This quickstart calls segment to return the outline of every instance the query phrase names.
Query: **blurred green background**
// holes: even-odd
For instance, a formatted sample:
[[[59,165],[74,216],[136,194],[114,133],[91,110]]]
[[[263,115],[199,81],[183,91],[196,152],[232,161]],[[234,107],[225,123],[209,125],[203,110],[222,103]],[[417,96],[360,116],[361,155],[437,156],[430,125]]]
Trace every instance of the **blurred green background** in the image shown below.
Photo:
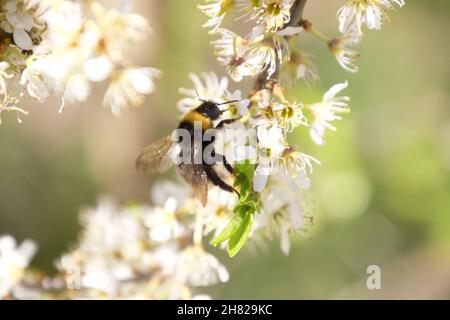
[[[450,77],[449,68],[450,44],[448,40],[450,2],[446,0],[421,1],[409,0],[404,8],[390,14],[393,22],[377,32],[368,32],[361,48],[360,73],[351,76],[339,68],[325,47],[307,34],[300,36],[304,50],[315,55],[321,81],[311,89],[301,85],[289,89],[288,95],[309,102],[317,101],[332,84],[348,79],[352,112],[337,124],[338,132],[329,136],[326,147],[317,147],[310,143],[305,132],[297,132],[293,142],[322,161],[322,165],[316,169],[311,192],[317,207],[310,239],[293,238],[294,245],[288,258],[282,254],[277,240],[270,242],[268,248],[255,254],[249,249],[232,259],[217,251],[231,273],[231,282],[206,289],[215,298],[293,299],[374,298],[450,298]],[[215,61],[209,42],[213,39],[201,25],[206,19],[196,8],[197,0],[136,0],[136,10],[149,19],[154,32],[145,44],[131,53],[140,63],[160,68],[164,73],[157,90],[141,109],[132,109],[119,118],[114,118],[110,111],[101,107],[103,88],[98,88],[88,104],[68,106],[62,114],[58,114],[58,100],[49,101],[44,104],[25,103],[31,113],[20,126],[12,115],[5,115],[0,130],[0,234],[9,233],[20,239],[31,238],[37,240],[40,249],[33,266],[52,272],[54,260],[77,240],[79,208],[95,205],[99,194],[111,194],[123,201],[149,201],[150,179],[135,174],[133,167],[135,157],[140,148],[156,138],[169,133],[176,124],[178,115],[175,105],[180,96],[177,91],[180,86],[191,87],[187,73],[213,70],[225,74]],[[305,15],[317,28],[330,35],[337,35],[336,11],[344,1],[315,0],[308,3]],[[382,290],[369,291],[366,287],[368,265],[380,265],[382,272]],[[231,84],[246,91],[252,83]],[[119,1],[107,1],[107,6],[114,6]]]

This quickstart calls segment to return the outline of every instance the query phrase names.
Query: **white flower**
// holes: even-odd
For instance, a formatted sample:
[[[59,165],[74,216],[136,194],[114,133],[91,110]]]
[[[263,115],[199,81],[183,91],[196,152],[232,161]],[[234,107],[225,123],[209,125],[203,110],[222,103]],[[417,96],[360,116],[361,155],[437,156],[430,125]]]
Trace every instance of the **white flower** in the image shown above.
[[[84,21],[81,12],[80,4],[68,1],[62,1],[55,5],[45,13],[45,19],[49,28],[45,34],[45,41],[35,48],[36,53],[39,51],[38,57],[29,58],[35,61],[43,78],[52,79],[58,84],[58,91],[65,91],[65,98],[72,102],[85,101],[90,92],[90,86],[86,78],[83,73],[83,64],[90,55],[91,48],[83,47],[80,42],[84,26]]]
[[[298,103],[289,103],[287,100],[283,103],[274,102],[272,105],[273,110],[279,114],[279,118],[278,123],[286,132],[292,132],[296,128],[301,125],[307,126],[307,122],[306,118],[303,114],[303,105]]]
[[[5,61],[1,61],[0,64],[0,125],[2,121],[1,116],[2,112],[15,112],[20,115],[21,114],[25,115],[28,114],[25,110],[21,109],[18,105],[23,95],[22,89],[18,86],[17,74],[9,71],[11,65]],[[21,120],[18,115],[17,120],[21,124]]]
[[[242,93],[239,89],[233,92],[227,92],[226,97],[226,101],[238,101],[232,104],[228,104],[230,110],[231,109],[235,108],[237,112],[231,114],[232,116],[236,116],[236,113],[242,116],[246,116],[247,115],[249,110],[248,109],[250,103],[250,99],[242,99]]]
[[[303,113],[303,107],[302,103],[290,102],[285,99],[282,87],[277,87],[276,92],[277,92],[276,96],[280,99],[276,100],[271,90],[261,90],[255,95],[253,100],[257,102],[256,109],[254,113],[254,117],[250,119],[250,123],[254,126],[263,126],[268,127],[276,125],[283,129],[284,134],[291,132],[300,125],[307,126],[307,120]]]
[[[154,205],[163,208],[166,204],[168,198],[174,198],[176,202],[178,207],[184,206],[190,199],[191,192],[184,185],[171,181],[162,180],[164,181],[157,181],[152,188],[150,193],[150,197]]]
[[[276,112],[274,112],[272,105],[275,101],[272,95],[272,90],[260,90],[253,96],[253,100],[256,101],[256,105],[254,117],[250,118],[250,122],[253,127],[263,126],[268,127],[278,124],[278,116]]]
[[[294,80],[302,80],[309,86],[319,80],[318,69],[312,61],[313,56],[302,52],[294,52],[296,53],[291,53],[289,61],[286,63],[285,72],[281,75],[283,76],[287,75],[287,80],[291,86],[294,82]]]
[[[176,278],[178,282],[194,286],[206,286],[216,284],[220,282],[224,283],[229,280],[229,274],[227,270],[218,260],[215,256],[205,251],[201,247],[191,246],[183,250],[179,256],[176,265]]]
[[[264,153],[269,157],[277,157],[281,156],[285,148],[283,130],[278,126],[274,125],[270,127],[259,126],[257,129],[258,143],[259,149],[265,151]]]
[[[359,44],[360,38],[344,37],[342,38],[338,38],[332,39],[329,43],[329,47],[335,56],[336,60],[343,69],[351,73],[357,73],[358,69],[357,65],[354,64],[354,60],[358,58],[360,54],[355,50],[351,48]]]
[[[37,249],[36,244],[30,240],[25,240],[18,246],[15,239],[8,235],[0,236],[0,299],[1,299],[8,295],[11,291],[21,280],[25,270],[28,266]]]
[[[312,139],[316,144],[321,145],[325,144],[324,137],[326,129],[334,131],[337,129],[330,123],[343,118],[337,114],[349,112],[348,105],[349,97],[345,96],[335,97],[339,92],[347,88],[348,84],[349,83],[345,82],[333,86],[325,93],[321,102],[309,106],[314,116],[314,119],[310,131],[310,135]]]
[[[303,27],[291,27],[289,26],[273,34],[273,41],[274,47],[276,51],[278,60],[280,65],[282,65],[284,60],[290,61],[291,57],[291,46],[288,39],[292,37],[297,35],[304,30]]]
[[[98,207],[87,211],[82,214],[81,220],[82,224],[85,228],[84,240],[81,247],[93,253],[101,255],[113,254],[119,252],[125,257],[135,257],[141,248],[140,240],[146,237],[145,231],[142,225],[139,224],[138,219],[135,219],[132,214],[132,208],[123,210],[119,208],[109,198],[103,198],[99,203]]]
[[[250,75],[255,75],[260,73],[264,71],[269,79],[275,72],[277,67],[277,63],[276,62],[278,57],[275,49],[271,45],[264,42],[258,42],[249,48],[245,53],[245,59],[247,64],[253,67],[253,73]],[[245,71],[242,75],[245,76]]]
[[[278,169],[279,162],[287,145],[283,131],[278,125],[272,125],[271,127],[259,126],[257,130],[259,157],[258,165],[256,169],[253,184],[254,191],[261,192],[265,187],[267,183],[269,175],[270,175]]]
[[[143,206],[136,208],[119,208],[109,199],[102,199],[96,209],[87,211],[83,213],[81,222],[85,229],[78,248],[62,257],[57,265],[60,270],[79,277],[77,285],[83,288],[95,289],[105,293],[110,297],[117,297],[122,287],[122,283],[134,279],[139,273],[148,271],[154,263],[151,253],[148,249],[148,241],[146,229],[141,218],[151,210]]]
[[[207,15],[209,19],[202,27],[213,28],[213,32],[221,25],[226,16],[229,12],[233,8],[235,4],[235,0],[207,0],[207,2],[212,2],[202,5],[198,5],[198,8]]]
[[[78,102],[82,102],[86,101],[91,91],[91,86],[89,82],[82,73],[75,73],[70,76],[67,80],[66,86],[64,92],[64,99],[68,101],[73,103]]]
[[[262,7],[258,13],[258,23],[264,24],[267,31],[271,32],[275,32],[284,26],[290,19],[290,11],[291,7],[294,2],[293,0],[262,0]]]
[[[22,73],[21,77],[20,84],[25,87],[29,95],[34,98],[41,102],[48,98],[54,91],[56,87],[55,79],[49,77],[45,70],[48,66],[46,58],[41,59],[37,56],[31,56],[27,61],[27,67]]]
[[[230,221],[233,214],[233,209],[237,202],[237,199],[235,195],[229,192],[224,191],[219,188],[211,188],[208,193],[208,200],[206,208],[198,205],[197,212],[202,215],[203,219],[204,227],[204,234],[205,236],[213,232],[212,240],[216,237]]]
[[[226,29],[220,28],[215,32],[221,36],[221,38],[212,42],[215,50],[215,53],[218,58],[219,63],[225,66],[227,71],[234,81],[240,81],[245,77],[249,77],[257,75],[264,71],[266,72],[267,76],[271,76],[276,70],[277,53],[274,42],[270,40],[263,40],[259,33],[256,36],[253,31],[248,40],[243,38]]]
[[[295,151],[292,147],[284,149],[283,160],[284,167],[281,171],[281,174],[289,187],[294,191],[296,191],[300,188],[304,189],[308,189],[310,186],[310,181],[308,175],[313,173],[313,163],[320,164],[318,160],[313,157],[308,155],[301,152]]]
[[[253,28],[251,32],[247,37],[250,40],[252,45],[249,51],[259,48],[259,50],[264,49],[267,53],[267,57],[257,64],[259,73],[260,72],[264,71],[268,79],[275,72],[277,67],[276,65],[277,61],[280,65],[283,63],[283,59],[290,60],[290,46],[288,38],[297,35],[304,30],[302,27],[286,27],[281,30],[276,32],[271,35],[271,40],[266,39],[265,29],[261,26],[258,26]],[[250,53],[246,54],[250,57]],[[251,64],[251,59],[248,59]]]
[[[77,44],[78,41],[84,27],[84,20],[80,4],[81,3],[69,1],[59,1],[51,6],[51,10],[46,11],[45,15],[45,19],[48,29],[45,35],[47,40],[51,44],[53,51],[60,53],[66,49],[70,48],[72,44]]]
[[[241,162],[245,160],[249,160],[254,161],[257,157],[257,151],[256,146],[257,144],[255,130],[249,129],[240,121],[236,121],[232,124],[228,125],[222,130],[216,132],[216,137],[214,141],[214,148],[216,153],[224,156],[231,165],[237,162]]]
[[[236,0],[237,2],[236,6],[238,9],[242,14],[238,19],[240,18],[249,17],[249,19],[253,19],[257,18],[259,10],[260,10],[261,6],[262,0]]]
[[[214,52],[217,57],[218,62],[222,65],[225,66],[232,79],[236,81],[241,81],[243,77],[253,75],[255,72],[253,66],[249,65],[243,56],[244,53],[248,46],[248,40],[242,38],[231,31],[223,28],[219,28],[215,32],[221,36],[218,40],[210,42],[214,45]]]
[[[219,78],[214,72],[205,73],[202,73],[203,82],[197,74],[190,73],[189,76],[194,85],[194,89],[179,88],[179,92],[186,97],[178,101],[177,105],[180,111],[184,113],[197,107],[205,100],[212,101],[216,103],[221,103],[226,101],[227,90],[229,81],[226,77]]]
[[[24,0],[9,0],[4,3],[2,7],[6,20],[1,22],[1,28],[8,33],[12,33],[15,44],[23,50],[33,50],[33,38],[38,37],[33,33],[37,30],[40,31],[44,29],[44,25],[41,19],[41,15],[43,12],[43,8],[40,1]]]
[[[162,73],[158,70],[153,68],[133,68],[133,67],[118,71],[114,74],[110,84],[104,96],[103,105],[107,107],[110,107],[114,115],[119,115],[122,111],[130,106],[135,107],[142,105],[145,99],[145,96],[153,92],[155,88],[154,79],[160,77]]]
[[[245,77],[257,74],[258,70],[246,60],[245,54],[249,47],[250,41],[239,36],[229,30],[223,28],[219,28],[215,32],[220,35],[220,38],[211,42],[214,47],[214,52],[217,57],[218,62],[222,65],[225,66],[227,71],[234,81],[240,81]]]
[[[297,193],[288,192],[279,186],[275,185],[268,188],[265,192],[265,199],[261,214],[255,217],[255,223],[257,228],[266,227],[269,237],[272,237],[274,233],[279,235],[281,248],[284,254],[288,255],[290,250],[290,244],[289,233],[294,232],[299,233],[305,230],[305,226],[309,224],[310,222],[305,214],[305,199]]]
[[[95,16],[95,20],[90,20],[86,22],[82,42],[83,40],[85,46],[93,46],[96,51],[101,55],[105,55],[114,62],[120,62],[125,58],[129,44],[137,44],[150,30],[147,22],[145,18],[137,14],[132,13],[128,13],[114,9],[106,10],[98,2],[94,2],[91,7]]]
[[[153,209],[145,218],[145,224],[148,229],[149,227],[149,235],[150,239],[156,242],[165,242],[174,239],[178,238],[185,234],[185,229],[182,224],[178,221],[176,213],[177,207],[177,202],[175,198],[169,197],[166,201],[163,208],[158,207]]]
[[[365,26],[369,29],[380,29],[384,20],[388,18],[386,10],[390,9],[394,9],[395,5],[401,7],[405,4],[405,0],[349,0],[346,5],[339,9],[337,13],[339,24],[339,28],[340,32],[348,34],[355,33],[359,36],[362,35],[362,26]]]
[[[100,82],[106,80],[110,75],[113,70],[114,66],[112,62],[106,55],[99,56],[89,59],[84,63],[83,67],[83,71],[86,77],[89,81],[96,82]]]

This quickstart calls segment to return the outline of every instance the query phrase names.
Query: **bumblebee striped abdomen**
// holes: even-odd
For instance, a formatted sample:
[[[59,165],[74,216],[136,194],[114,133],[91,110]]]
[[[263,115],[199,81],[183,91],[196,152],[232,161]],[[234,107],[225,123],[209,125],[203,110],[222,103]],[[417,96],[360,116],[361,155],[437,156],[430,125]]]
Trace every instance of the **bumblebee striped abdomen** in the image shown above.
[[[199,122],[201,123],[201,127],[203,131],[213,128],[213,124],[211,119],[200,113],[195,110],[194,110],[187,113],[183,116],[179,125],[179,128],[182,128],[193,127],[195,122]]]

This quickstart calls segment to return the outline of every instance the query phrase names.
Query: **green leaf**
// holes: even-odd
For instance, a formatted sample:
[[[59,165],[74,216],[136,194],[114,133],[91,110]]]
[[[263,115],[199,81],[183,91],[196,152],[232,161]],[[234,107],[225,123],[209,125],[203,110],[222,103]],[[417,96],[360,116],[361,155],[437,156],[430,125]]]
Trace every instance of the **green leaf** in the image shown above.
[[[236,228],[238,227],[236,221],[235,217],[233,217],[227,225],[220,233],[219,235],[212,240],[212,245],[216,247],[218,245],[230,239],[230,238],[235,231]]]
[[[236,164],[234,168],[237,177],[233,186],[240,188],[240,193],[239,202],[234,209],[234,215],[228,224],[212,242],[213,245],[216,246],[228,240],[228,252],[231,257],[235,256],[242,248],[245,244],[249,236],[253,223],[253,217],[255,213],[259,211],[260,205],[259,194],[254,192],[252,186],[255,169],[255,164],[250,164],[247,160],[247,162]]]
[[[239,177],[241,175],[245,176],[246,179],[251,181],[253,178],[255,170],[255,164],[251,164],[248,160],[243,163],[237,163],[234,169],[238,172]]]
[[[247,160],[246,162],[237,164],[235,165],[234,169],[237,177],[234,184],[235,187],[240,187],[240,201],[245,200],[252,191],[252,186],[255,169],[255,165],[248,162]]]
[[[234,257],[243,247],[247,240],[253,224],[253,213],[247,213],[244,218],[241,219],[239,226],[231,236],[229,240],[228,250],[230,257]]]

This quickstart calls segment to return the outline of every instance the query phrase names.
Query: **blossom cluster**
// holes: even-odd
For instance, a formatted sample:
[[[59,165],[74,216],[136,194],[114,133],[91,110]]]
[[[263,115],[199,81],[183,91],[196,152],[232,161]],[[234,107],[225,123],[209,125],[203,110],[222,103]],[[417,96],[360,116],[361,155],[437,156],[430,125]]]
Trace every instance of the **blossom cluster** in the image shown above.
[[[357,72],[358,69],[354,61],[359,55],[356,49],[363,37],[363,27],[370,29],[380,29],[384,21],[390,19],[386,11],[404,6],[405,0],[350,0],[337,12],[341,37],[330,38],[317,31],[309,21],[301,19],[297,21],[291,18],[291,13],[306,3],[292,0],[211,0],[206,4],[198,6],[210,19],[203,25],[211,29],[210,33],[220,37],[213,42],[218,61],[225,66],[233,80],[239,81],[246,77],[254,77],[263,71],[270,77],[276,70],[277,60],[281,65],[284,61],[289,67],[284,70],[288,76],[292,76],[296,79],[302,79],[310,83],[318,79],[317,70],[311,60],[311,56],[291,44],[292,38],[305,31],[313,34],[325,42],[335,56],[338,63],[346,70],[352,73]],[[235,14],[237,19],[245,18],[256,23],[249,35],[244,36],[238,35],[227,29],[223,25],[227,17]]]
[[[83,212],[81,216],[83,231],[78,245],[75,249],[61,257],[56,264],[66,279],[72,280],[72,297],[99,298],[166,299],[188,299],[206,297],[197,293],[198,288],[227,281],[229,277],[228,271],[213,255],[204,250],[202,246],[193,241],[196,226],[192,213],[196,204],[188,196],[185,189],[173,183],[165,182],[155,187],[153,194],[154,206],[138,205],[119,207],[110,199],[102,199],[97,208]]]
[[[229,280],[229,273],[224,265],[213,255],[205,250],[202,239],[211,235],[215,237],[231,218],[236,200],[230,193],[214,188],[209,195],[207,207],[202,207],[182,185],[167,181],[156,184],[151,193],[153,206],[138,204],[120,207],[113,199],[106,197],[100,199],[96,208],[88,209],[81,212],[80,219],[82,230],[78,244],[55,261],[59,274],[54,277],[43,277],[27,268],[36,252],[36,244],[29,239],[18,245],[12,236],[6,235],[0,237],[0,298],[31,299],[52,297],[70,299],[208,299],[207,295],[201,293],[201,288]],[[291,206],[286,216],[271,217],[271,214],[282,206],[285,198],[284,193],[272,194],[273,199],[268,199],[271,204],[259,218],[255,229],[271,229],[277,224],[302,226],[306,222],[299,220],[297,205]],[[288,229],[283,230],[282,234],[283,250],[289,250]],[[50,295],[49,291],[58,292],[55,296]]]
[[[230,160],[253,165],[244,165],[251,188],[252,197],[245,196],[240,198],[239,203],[234,209],[235,216],[218,236],[214,244],[227,242],[230,255],[235,254],[233,236],[246,229],[242,241],[253,234],[262,212],[271,212],[271,220],[277,222],[272,230],[280,234],[283,251],[288,252],[289,244],[288,234],[305,228],[305,208],[311,207],[302,192],[310,186],[309,176],[319,161],[306,153],[297,140],[295,144],[290,144],[288,138],[294,130],[305,128],[309,131],[312,141],[318,145],[324,145],[327,132],[336,130],[334,122],[342,119],[341,114],[349,112],[349,97],[340,93],[349,86],[347,81],[335,85],[325,92],[321,102],[309,103],[287,98],[287,86],[301,80],[311,85],[320,78],[310,53],[306,53],[298,40],[304,34],[309,33],[325,43],[342,68],[352,74],[358,70],[355,60],[360,56],[356,49],[363,37],[362,28],[379,29],[384,20],[388,19],[387,11],[404,5],[404,0],[349,0],[337,13],[339,29],[343,36],[331,38],[318,31],[311,21],[304,18],[303,13],[307,1],[303,0],[211,0],[197,7],[209,17],[204,26],[215,39],[212,44],[219,63],[224,66],[232,80],[239,82],[246,78],[255,78],[254,90],[242,101],[240,91],[232,93],[226,91],[226,78],[219,79],[213,74],[204,74],[205,85],[195,76],[191,76],[197,91],[180,90],[189,97],[180,101],[179,105],[194,108],[205,100],[213,100],[220,96],[219,102],[236,100],[240,101],[228,107],[229,115],[241,119],[231,129],[242,126],[255,132],[257,145],[249,144],[245,147],[233,145],[233,139],[226,138],[222,143],[225,147],[231,148],[232,152],[222,151],[226,155],[231,154]],[[229,16],[251,24],[251,31],[246,35],[239,35],[225,26]],[[237,186],[244,188],[238,172]],[[255,215],[255,221],[246,217],[251,214]],[[289,218],[280,221],[280,216]],[[240,205],[246,208],[243,212]]]
[[[44,101],[53,94],[61,98],[61,111],[66,101],[72,103],[85,102],[90,94],[92,86],[101,82],[108,82],[103,104],[118,115],[125,107],[142,105],[145,96],[154,91],[154,79],[162,74],[157,69],[137,66],[130,61],[126,54],[130,45],[136,44],[144,38],[150,31],[147,21],[140,15],[123,10],[112,9],[107,10],[98,1],[36,0],[1,0],[0,5],[0,61],[0,116],[3,111],[16,111],[19,115],[28,113],[22,105],[24,97],[30,97],[40,102]]]
[[[78,245],[58,259],[55,264],[60,273],[54,277],[40,277],[27,270],[28,276],[25,271],[36,250],[36,244],[28,239],[18,246],[11,236],[0,236],[0,298],[28,299],[33,298],[50,298],[49,291],[57,292],[55,298],[74,299],[195,299],[207,299],[208,297],[197,292],[198,288],[227,281],[229,277],[228,271],[214,256],[192,241],[196,226],[192,219],[196,204],[188,196],[185,189],[178,185],[166,182],[155,187],[153,194],[154,206],[141,205],[119,206],[110,198],[102,198],[96,208],[83,211],[80,216],[83,229]]]

